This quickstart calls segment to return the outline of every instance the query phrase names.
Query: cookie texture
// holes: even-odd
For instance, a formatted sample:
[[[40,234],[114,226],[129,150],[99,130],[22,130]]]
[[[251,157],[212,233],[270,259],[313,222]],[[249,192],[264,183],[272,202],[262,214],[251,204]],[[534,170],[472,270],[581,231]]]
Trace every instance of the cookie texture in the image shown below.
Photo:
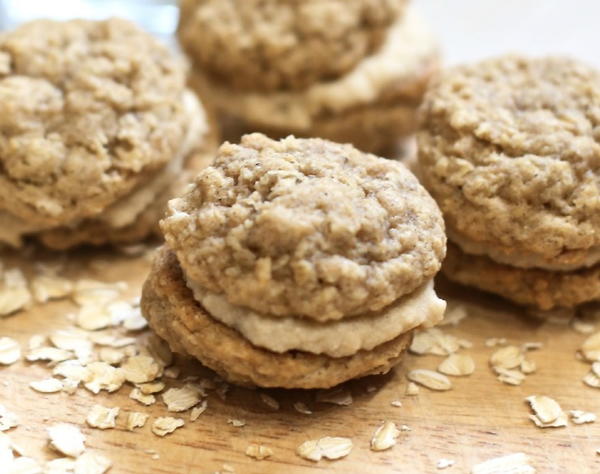
[[[111,19],[104,21],[77,20],[65,22],[41,20],[25,24],[0,36],[0,207],[30,222],[45,225],[62,225],[76,218],[83,218],[96,214],[109,204],[128,192],[172,158],[186,132],[186,120],[182,100],[185,84],[185,67],[172,53],[149,35],[127,21]]]
[[[215,132],[211,132],[208,137],[202,137],[202,144],[192,151],[186,160],[185,167],[176,180],[170,183],[155,199],[152,205],[143,210],[136,218],[134,222],[126,226],[115,228],[98,218],[91,218],[78,222],[75,227],[59,227],[40,232],[32,236],[47,247],[56,250],[62,250],[82,245],[128,244],[138,242],[153,235],[162,237],[158,224],[159,220],[164,217],[168,201],[182,192],[196,174],[210,164],[213,160],[218,141]]]
[[[496,294],[517,303],[534,307],[543,310],[551,310],[557,308],[570,308],[588,302],[600,299],[600,265],[571,272],[557,272],[539,269],[524,269],[498,263],[485,256],[477,256],[464,253],[453,243],[448,242],[448,252],[441,271],[450,280]]]
[[[243,136],[240,145],[226,143],[220,148],[214,163],[199,174],[186,194],[170,202],[167,216],[161,223],[166,241],[175,252],[187,277],[210,291],[224,294],[230,303],[248,307],[260,313],[274,315],[300,315],[323,321],[378,310],[416,289],[436,273],[445,254],[445,239],[443,219],[437,205],[413,175],[400,163],[363,153],[349,145],[342,145],[319,139],[298,139],[291,137],[276,142],[259,133]]]
[[[376,49],[383,39],[387,28],[402,12],[406,0],[183,0],[180,4],[181,11],[178,35],[181,43],[196,65],[216,80],[235,88],[255,90],[302,89],[313,83],[338,77],[351,69],[362,59]]]
[[[352,378],[388,372],[401,358],[402,354],[411,341],[411,333],[404,334],[369,351],[361,351],[352,356],[337,358],[294,351],[279,354],[253,346],[235,331],[211,318],[194,299],[191,291],[186,285],[175,255],[164,245],[156,255],[152,270],[144,286],[141,302],[142,312],[155,332],[169,343],[173,351],[195,357],[230,382],[242,385],[256,385],[266,387],[305,388],[329,388]]]
[[[515,56],[506,56],[451,69],[442,74],[430,87],[421,110],[421,130],[418,136],[420,169],[423,180],[444,213],[449,230],[467,239],[487,245],[510,256],[512,250],[532,255],[548,263],[574,265],[586,259],[587,250],[600,244],[600,185],[600,74],[584,64],[567,58],[554,57],[534,59]]]

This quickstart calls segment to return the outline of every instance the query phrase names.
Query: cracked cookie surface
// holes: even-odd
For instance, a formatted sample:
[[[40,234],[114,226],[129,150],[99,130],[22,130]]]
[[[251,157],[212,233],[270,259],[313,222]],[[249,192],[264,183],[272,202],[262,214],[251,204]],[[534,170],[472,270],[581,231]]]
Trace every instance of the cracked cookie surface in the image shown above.
[[[436,204],[410,171],[401,164],[361,152],[349,145],[342,145],[319,139],[298,139],[291,137],[276,142],[259,133],[243,136],[240,146],[227,143],[221,146],[214,163],[199,174],[186,194],[170,202],[167,217],[160,223],[167,242],[175,252],[187,278],[215,293],[223,293],[230,303],[248,307],[262,314],[303,316],[321,321],[332,320],[380,309],[414,290],[435,275],[445,254],[445,237],[443,220]]]
[[[181,44],[198,66],[214,78],[235,88],[261,90],[290,89],[302,89],[313,83],[339,77],[351,69],[380,45],[389,26],[403,11],[406,0],[185,0],[181,4],[181,18],[178,33]]]
[[[0,206],[23,219],[43,225],[62,225],[76,218],[83,218],[96,214],[109,204],[131,190],[151,173],[163,166],[176,152],[186,132],[186,123],[182,100],[185,84],[185,67],[171,52],[148,34],[125,20],[112,19],[104,21],[75,20],[66,22],[43,20],[30,22],[0,36]]]
[[[532,59],[514,56],[506,56],[448,70],[431,85],[421,110],[421,131],[418,135],[420,170],[423,180],[444,213],[449,230],[465,239],[488,246],[510,258],[511,253],[527,254],[545,265],[577,265],[586,262],[588,250],[600,244],[600,171],[600,74],[592,68],[574,60],[559,57]]]

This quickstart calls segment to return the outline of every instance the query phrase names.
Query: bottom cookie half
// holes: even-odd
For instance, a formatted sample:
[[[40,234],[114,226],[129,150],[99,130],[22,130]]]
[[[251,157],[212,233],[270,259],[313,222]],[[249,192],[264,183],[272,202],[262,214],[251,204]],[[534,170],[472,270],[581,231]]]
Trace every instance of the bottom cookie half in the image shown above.
[[[242,337],[238,332],[215,320],[199,305],[186,285],[176,257],[167,247],[163,246],[157,253],[152,270],[144,286],[141,304],[143,313],[153,330],[168,343],[173,351],[194,357],[232,383],[268,387],[299,388],[328,388],[353,378],[388,372],[399,360],[412,339],[411,332],[402,335],[369,351],[361,351],[351,356],[338,358],[295,351],[277,353],[256,347]]]
[[[600,264],[575,271],[552,271],[540,269],[524,269],[498,263],[485,256],[466,254],[455,244],[448,242],[446,258],[442,267],[442,271],[448,279],[469,286],[499,295],[518,304],[532,306],[541,310],[551,310],[557,308],[571,308],[591,301],[600,300]]]

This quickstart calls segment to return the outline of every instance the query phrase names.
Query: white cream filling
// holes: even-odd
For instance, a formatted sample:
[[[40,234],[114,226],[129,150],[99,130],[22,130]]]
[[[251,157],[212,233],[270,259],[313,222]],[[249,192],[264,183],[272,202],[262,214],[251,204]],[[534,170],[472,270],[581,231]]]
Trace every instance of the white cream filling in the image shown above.
[[[390,27],[386,41],[377,52],[361,61],[351,72],[335,80],[317,83],[302,91],[274,92],[262,93],[235,91],[211,82],[210,91],[216,103],[234,116],[240,116],[249,121],[274,126],[283,126],[299,129],[307,129],[312,126],[313,118],[320,116],[324,112],[338,113],[353,107],[371,104],[387,92],[399,89],[407,81],[414,79],[416,71],[421,71],[437,52],[437,45],[428,27],[412,9],[408,9],[405,15]]]
[[[381,311],[336,321],[322,323],[296,317],[275,317],[263,315],[246,308],[230,304],[224,296],[210,292],[187,279],[187,284],[194,293],[194,297],[213,318],[234,329],[254,345],[278,353],[295,350],[337,357],[351,356],[361,350],[370,350],[417,327],[431,327],[443,319],[446,302],[436,296],[432,279],[410,294],[403,297]]]
[[[593,266],[600,262],[600,246],[595,246],[586,250],[586,256],[584,260],[575,264],[559,263],[548,263],[548,260],[541,256],[517,251],[513,251],[509,254],[484,243],[474,241],[461,235],[459,235],[447,229],[447,233],[450,240],[460,247],[462,251],[468,254],[486,256],[499,263],[519,268],[536,268],[554,271],[572,271]]]
[[[188,127],[184,138],[175,156],[155,177],[145,184],[139,187],[105,209],[103,213],[95,217],[114,228],[120,228],[131,224],[155,199],[180,173],[184,165],[184,160],[194,147],[208,131],[208,123],[205,110],[195,94],[187,89],[183,95],[183,103],[185,112],[188,118]],[[24,235],[33,233],[52,228],[53,226],[34,224],[28,222],[6,211],[0,210],[0,241],[13,246],[19,246]],[[76,228],[79,221],[75,221],[69,226]]]

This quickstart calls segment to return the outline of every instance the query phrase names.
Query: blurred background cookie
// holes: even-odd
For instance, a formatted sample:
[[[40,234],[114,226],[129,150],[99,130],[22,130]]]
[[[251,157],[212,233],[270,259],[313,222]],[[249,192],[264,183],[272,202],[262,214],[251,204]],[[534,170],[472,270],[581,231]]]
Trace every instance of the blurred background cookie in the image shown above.
[[[574,60],[556,57],[535,59],[513,56],[505,56],[447,70],[431,87],[422,108],[422,127],[418,135],[419,155],[419,174],[443,211],[451,244],[443,272],[451,279],[499,294],[516,302],[547,310],[557,307],[572,307],[599,297],[600,237],[596,231],[600,225],[600,193],[598,185],[600,162],[600,74],[594,69]]]
[[[431,327],[441,320],[446,305],[433,291],[433,279],[445,254],[445,236],[441,213],[432,199],[404,165],[361,152],[352,147],[318,139],[287,138],[276,142],[260,134],[245,135],[240,145],[222,144],[214,164],[200,173],[183,197],[170,201],[167,217],[160,223],[167,243],[160,251],[143,290],[142,309],[152,328],[176,350],[193,356],[235,383],[294,388],[331,387],[351,378],[388,371],[399,359],[416,327]]]
[[[203,107],[195,95],[185,88],[185,68],[176,56],[149,35],[127,21],[113,19],[105,21],[76,20],[65,22],[41,20],[25,24],[0,36],[0,229],[0,242],[19,246],[24,236],[36,236],[50,247],[64,248],[81,243],[128,242],[141,239],[152,232],[174,185],[185,168],[200,169],[210,160],[202,156],[211,150],[214,143],[213,131]]]
[[[361,149],[381,153],[393,150],[400,140],[413,132],[415,127],[415,111],[421,100],[426,84],[438,65],[437,45],[428,28],[411,8],[405,8],[405,0],[299,1],[185,0],[182,5],[178,36],[193,65],[190,80],[191,85],[203,97],[210,97],[226,128],[228,138],[236,139],[242,131],[262,131],[274,137],[292,134],[299,136],[318,136],[340,142],[349,142]]]

